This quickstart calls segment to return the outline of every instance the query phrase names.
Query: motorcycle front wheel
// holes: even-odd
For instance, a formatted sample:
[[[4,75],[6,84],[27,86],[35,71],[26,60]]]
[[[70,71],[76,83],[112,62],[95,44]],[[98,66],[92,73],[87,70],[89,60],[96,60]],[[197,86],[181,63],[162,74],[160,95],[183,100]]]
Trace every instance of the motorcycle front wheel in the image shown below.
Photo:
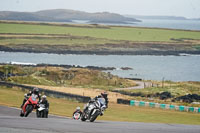
[[[86,121],[88,119],[85,118],[85,114],[82,114],[81,119],[82,121]]]
[[[94,122],[98,116],[99,115],[99,111],[96,111],[90,118],[90,122]]]
[[[33,108],[33,106],[31,105],[27,105],[26,110],[26,112],[24,116],[26,117],[32,112]]]

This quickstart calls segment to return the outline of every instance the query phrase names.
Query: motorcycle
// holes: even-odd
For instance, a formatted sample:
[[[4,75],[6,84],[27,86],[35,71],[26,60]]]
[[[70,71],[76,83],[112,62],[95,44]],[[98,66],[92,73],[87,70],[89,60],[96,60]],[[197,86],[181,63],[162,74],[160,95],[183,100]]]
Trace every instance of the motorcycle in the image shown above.
[[[75,112],[77,113],[74,113],[73,118],[75,120],[79,120],[81,118],[81,114],[79,112]]]
[[[26,117],[34,110],[32,109],[36,109],[38,104],[38,99],[37,101],[38,96],[34,94],[32,94],[25,103],[22,108],[20,115],[21,117],[25,116]]]
[[[37,108],[36,112],[36,116],[39,118],[48,118],[48,108],[45,108],[45,104],[39,104],[39,108]]]
[[[85,108],[81,117],[81,120],[84,121],[89,120],[90,122],[94,122],[99,115],[103,115],[104,111],[106,108],[105,99],[103,98],[97,98],[97,100],[93,101],[95,102],[89,103],[88,104]]]

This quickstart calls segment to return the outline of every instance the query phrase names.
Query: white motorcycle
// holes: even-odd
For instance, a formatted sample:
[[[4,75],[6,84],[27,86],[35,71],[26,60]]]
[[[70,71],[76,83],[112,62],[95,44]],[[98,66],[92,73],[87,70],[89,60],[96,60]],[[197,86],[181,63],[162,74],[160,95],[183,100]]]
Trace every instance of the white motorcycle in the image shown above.
[[[45,108],[45,104],[39,104],[39,108],[37,109],[36,114],[38,118],[48,118],[48,108]]]
[[[81,119],[83,121],[89,120],[90,122],[94,122],[99,115],[103,115],[104,111],[106,108],[106,103],[104,98],[96,98],[98,99],[91,103],[88,103],[83,112]]]

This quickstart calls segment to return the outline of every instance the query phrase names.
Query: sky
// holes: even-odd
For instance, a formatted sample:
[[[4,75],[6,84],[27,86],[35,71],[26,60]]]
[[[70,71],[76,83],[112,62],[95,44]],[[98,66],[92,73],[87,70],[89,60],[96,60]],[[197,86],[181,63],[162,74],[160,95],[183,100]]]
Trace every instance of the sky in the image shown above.
[[[90,12],[90,13],[99,12],[105,12],[118,13],[124,15],[153,15],[160,16],[158,15],[171,16],[181,16],[189,18],[200,18],[200,0],[0,0],[0,11],[26,11],[31,12],[48,9],[69,9]]]

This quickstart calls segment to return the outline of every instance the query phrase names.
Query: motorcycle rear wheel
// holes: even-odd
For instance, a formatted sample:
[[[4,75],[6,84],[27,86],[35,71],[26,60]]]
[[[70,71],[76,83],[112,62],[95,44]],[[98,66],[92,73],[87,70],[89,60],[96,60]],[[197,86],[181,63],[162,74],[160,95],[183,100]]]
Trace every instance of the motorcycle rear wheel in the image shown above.
[[[82,122],[83,121],[84,121],[88,120],[86,119],[84,113],[81,117]]]

